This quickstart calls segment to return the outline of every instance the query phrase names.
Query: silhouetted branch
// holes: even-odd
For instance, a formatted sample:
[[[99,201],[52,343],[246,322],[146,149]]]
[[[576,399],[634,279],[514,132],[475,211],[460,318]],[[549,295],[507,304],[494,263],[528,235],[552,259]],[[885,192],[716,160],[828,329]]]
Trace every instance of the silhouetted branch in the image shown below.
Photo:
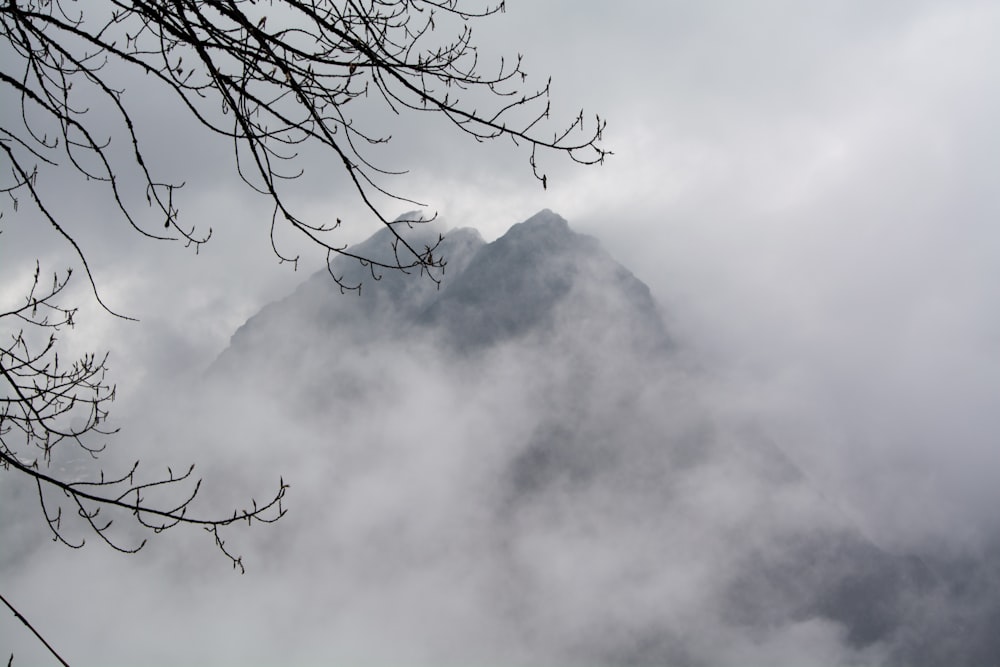
[[[64,667],[69,667],[68,663],[64,660],[29,621],[0,593],[0,600],[9,608],[16,618],[22,622],[49,651]],[[12,652],[9,658],[7,667],[12,667],[14,657]]]
[[[180,239],[197,248],[212,235],[181,224],[173,195],[183,184],[157,181],[148,165],[141,136],[127,103],[126,91],[115,85],[128,70],[144,74],[149,84],[170,92],[202,127],[233,142],[237,173],[252,189],[268,198],[273,209],[272,226],[285,223],[331,254],[352,256],[328,234],[340,225],[305,219],[284,185],[304,174],[300,150],[319,148],[333,168],[345,175],[371,215],[392,229],[392,218],[382,213],[377,197],[424,206],[384,186],[383,179],[406,172],[372,160],[368,149],[391,142],[391,134],[363,126],[374,105],[391,111],[442,114],[456,129],[480,142],[508,136],[517,145],[528,144],[531,172],[546,187],[549,180],[537,163],[538,149],[563,153],[581,164],[600,163],[609,152],[600,146],[605,123],[598,116],[588,127],[582,113],[556,131],[549,130],[550,87],[523,89],[527,78],[520,54],[485,73],[469,24],[504,11],[505,5],[453,0],[276,0],[263,4],[247,0],[109,0],[79,4],[70,0],[10,0],[0,7],[0,35],[12,53],[0,69],[0,85],[21,105],[22,127],[0,127],[0,142],[11,165],[13,180],[1,189],[13,197],[22,189],[52,225],[72,243],[68,227],[50,213],[30,162],[58,165],[62,161],[87,179],[104,183],[122,216],[136,231],[155,239]],[[435,252],[419,252],[394,230],[399,250],[392,261],[354,257],[374,270],[415,270],[433,276],[442,259]],[[139,178],[146,201],[155,214],[151,222],[133,210],[122,174]],[[100,131],[91,110],[94,103],[105,104]],[[280,262],[299,260],[273,245]],[[127,151],[112,151],[112,139],[126,141]],[[89,274],[83,252],[73,245]]]
[[[252,509],[237,510],[230,516],[209,519],[190,515],[189,509],[201,488],[201,480],[193,479],[194,465],[179,475],[168,467],[166,476],[146,482],[138,478],[139,461],[125,473],[107,478],[103,470],[92,471],[80,463],[77,470],[54,469],[55,454],[60,451],[63,462],[76,451],[86,461],[98,459],[106,445],[92,443],[92,439],[113,436],[118,430],[106,428],[109,404],[115,398],[115,388],[105,382],[107,356],[86,355],[67,366],[60,362],[57,350],[57,333],[64,327],[72,326],[75,310],[60,307],[54,299],[65,290],[70,275],[53,277],[51,285],[43,289],[37,263],[31,287],[23,304],[0,312],[0,324],[15,323],[21,326],[0,349],[0,468],[30,476],[36,484],[40,506],[53,538],[72,548],[81,548],[86,540],[70,541],[64,534],[62,501],[68,501],[74,515],[114,549],[131,554],[145,546],[146,540],[127,547],[112,535],[113,515],[131,516],[135,524],[156,534],[180,524],[199,526],[212,533],[219,549],[242,571],[242,559],[225,548],[218,529],[240,521],[272,523],[285,514],[281,502],[288,487],[281,479],[277,493],[261,506],[251,499]],[[159,504],[146,500],[152,494]]]
[[[406,171],[376,160],[377,149],[393,140],[387,128],[373,127],[373,110],[444,116],[456,130],[480,142],[506,137],[527,150],[531,172],[546,188],[549,180],[539,163],[541,153],[556,151],[583,165],[601,162],[610,153],[601,146],[604,120],[585,123],[583,113],[553,131],[550,126],[550,85],[529,89],[521,57],[501,59],[495,68],[483,67],[469,24],[505,11],[505,5],[473,0],[126,0],[0,0],[0,95],[21,114],[0,120],[0,191],[16,214],[26,205],[72,248],[98,302],[109,312],[72,224],[57,204],[69,175],[100,186],[123,221],[153,240],[179,240],[197,251],[213,232],[182,222],[176,196],[185,183],[158,178],[145,150],[150,130],[136,120],[123,82],[168,93],[209,134],[232,142],[235,167],[243,182],[266,199],[271,210],[270,238],[277,260],[297,266],[298,256],[283,250],[275,237],[279,226],[289,227],[326,252],[331,275],[343,290],[361,290],[334,273],[329,260],[339,255],[359,261],[377,281],[385,271],[411,272],[438,282],[446,264],[437,244],[412,247],[399,227],[425,223],[435,216],[395,219],[382,211],[383,200],[424,206],[386,184]],[[88,463],[98,458],[117,429],[106,426],[115,388],[105,380],[107,358],[88,354],[67,364],[57,353],[57,332],[72,325],[76,310],[57,305],[71,273],[43,286],[38,266],[26,301],[0,314],[0,355],[0,469],[33,478],[42,512],[54,539],[77,549],[85,544],[66,533],[66,521],[80,522],[116,550],[132,553],[147,542],[127,543],[111,531],[116,518],[129,517],[130,524],[153,534],[184,524],[203,527],[236,569],[243,569],[241,558],[228,548],[219,530],[236,522],[275,521],[283,515],[284,480],[269,501],[219,519],[196,517],[189,511],[202,485],[191,468],[149,481],[138,478],[138,461],[125,473],[106,477],[101,468],[71,471],[56,465],[72,453]],[[332,236],[343,221],[306,219],[290,185],[305,174],[303,151],[325,159],[318,169],[344,177],[369,213],[393,232],[391,258],[356,255]],[[58,169],[58,183],[45,180]]]

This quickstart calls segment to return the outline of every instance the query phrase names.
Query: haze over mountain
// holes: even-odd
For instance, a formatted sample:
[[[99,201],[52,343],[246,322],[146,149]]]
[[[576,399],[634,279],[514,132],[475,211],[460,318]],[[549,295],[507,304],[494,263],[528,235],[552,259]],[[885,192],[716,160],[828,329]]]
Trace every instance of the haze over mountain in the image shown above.
[[[368,126],[394,140],[378,148],[379,165],[410,173],[387,181],[394,191],[428,202],[451,226],[475,226],[488,242],[545,206],[592,235],[653,291],[672,347],[666,362],[592,360],[608,386],[572,400],[574,365],[556,339],[519,347],[513,339],[466,353],[437,330],[397,317],[420,336],[350,325],[350,314],[382,284],[367,284],[362,299],[340,293],[327,276],[316,281],[339,325],[321,329],[308,313],[265,336],[262,316],[242,333],[262,340],[229,357],[242,373],[203,383],[200,375],[253,313],[291,293],[307,276],[275,261],[271,241],[311,270],[323,261],[292,236],[267,237],[272,211],[245,187],[233,166],[232,142],[193,131],[188,117],[130,84],[122,99],[152,130],[144,143],[161,178],[187,183],[176,199],[182,223],[214,234],[198,255],[129,232],[97,181],[75,189],[56,168],[47,172],[107,305],[141,324],[112,318],[96,304],[72,247],[25,202],[0,220],[0,288],[7,304],[20,303],[38,259],[44,275],[73,266],[75,287],[62,304],[81,307],[75,328],[60,334],[60,359],[111,351],[109,380],[119,386],[109,425],[123,427],[96,464],[119,474],[139,458],[150,479],[193,463],[204,480],[198,513],[213,516],[267,497],[285,476],[290,514],[279,524],[227,531],[227,544],[244,557],[248,574],[238,577],[201,531],[169,531],[133,558],[114,553],[88,532],[85,550],[52,543],[32,485],[0,472],[0,589],[75,667],[118,665],[546,666],[597,665],[596,655],[663,656],[671,642],[705,665],[995,665],[1000,583],[1000,447],[1000,282],[997,278],[1000,79],[988,64],[1000,53],[1000,4],[971,0],[947,2],[586,3],[552,0],[517,4],[474,28],[483,64],[520,52],[535,83],[553,76],[554,115],[599,112],[615,157],[596,170],[543,159],[549,187],[541,189],[510,145],[485,148],[423,114]],[[787,595],[814,602],[817,574],[834,572],[828,561],[806,568],[808,539],[837,524],[896,561],[919,558],[934,573],[929,588],[919,566],[901,568],[899,595],[878,594],[881,622],[869,644],[811,603],[790,614]],[[589,488],[583,475],[539,476],[532,501],[509,502],[513,464],[542,423],[577,424],[587,428],[613,443],[637,441],[631,471],[606,472]],[[307,152],[309,214],[346,221],[334,243],[361,242],[370,215],[352,185]],[[11,614],[0,620],[0,643],[19,665],[51,664],[51,656]],[[807,481],[769,482],[744,460],[757,451],[767,471],[776,448]],[[576,426],[560,442],[584,459]],[[706,455],[687,468],[681,442]],[[625,411],[603,396],[642,398]],[[442,293],[461,265],[452,252]],[[412,282],[438,299],[430,281],[412,275]],[[282,366],[278,348],[300,361]]]
[[[12,598],[32,601],[37,591],[84,590],[110,607],[106,623],[81,623],[77,604],[48,605],[44,617],[76,664],[256,664],[608,666],[828,665],[989,665],[1000,653],[1000,548],[987,538],[981,550],[891,550],[772,436],[765,419],[729,410],[716,387],[716,378],[670,329],[649,288],[591,238],[577,233],[558,215],[544,210],[487,244],[474,229],[450,229],[435,252],[448,261],[440,276],[378,272],[340,258],[331,267],[345,285],[361,284],[360,294],[343,294],[325,269],[247,320],[201,380],[157,387],[147,410],[134,410],[121,433],[141,435],[144,471],[196,461],[205,480],[194,511],[203,516],[245,503],[248,492],[264,496],[282,476],[290,484],[287,515],[276,524],[226,532],[227,546],[245,557],[246,576],[230,576],[228,563],[199,531],[175,532],[131,558],[114,558],[98,547],[71,553],[49,548],[30,485],[0,487],[5,535],[0,573]],[[11,636],[16,665],[47,659],[31,635],[18,632]],[[432,246],[446,229],[436,221],[403,231],[413,248]],[[384,229],[354,249],[369,256],[392,256],[391,235]],[[128,467],[133,454],[126,448],[102,456],[107,471]]]
[[[331,268],[347,284],[361,283],[360,295],[342,295],[326,271],[318,272],[289,297],[268,306],[242,326],[210,372],[215,382],[236,383],[294,417],[297,442],[281,444],[281,460],[315,469],[324,482],[296,494],[296,510],[284,523],[315,579],[308,586],[331,605],[309,604],[335,647],[329,655],[439,662],[617,665],[824,664],[985,664],[999,653],[1000,596],[988,592],[997,568],[917,554],[890,554],[855,526],[754,424],[725,419],[700,400],[707,378],[672,341],[649,289],[591,238],[576,234],[559,215],[544,210],[488,244],[471,228],[449,231],[439,249],[448,262],[439,284],[425,276],[381,273],[338,259]],[[433,245],[442,229],[433,222],[406,232],[413,248]],[[364,254],[392,253],[385,229],[356,248]]]

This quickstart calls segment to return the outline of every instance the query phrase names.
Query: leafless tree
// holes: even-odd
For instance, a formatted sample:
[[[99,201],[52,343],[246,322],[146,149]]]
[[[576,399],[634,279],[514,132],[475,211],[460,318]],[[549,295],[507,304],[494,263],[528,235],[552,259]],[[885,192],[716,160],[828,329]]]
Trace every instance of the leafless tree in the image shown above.
[[[282,502],[287,486],[282,479],[274,496],[261,506],[253,500],[249,509],[235,510],[231,516],[204,519],[188,512],[200,489],[200,480],[193,479],[193,465],[179,474],[168,468],[166,475],[146,482],[140,477],[138,461],[114,477],[73,461],[98,460],[115,429],[107,427],[109,404],[115,399],[115,387],[105,381],[107,358],[88,354],[67,364],[60,360],[56,347],[58,331],[73,324],[75,311],[58,305],[56,300],[70,278],[54,276],[50,286],[44,286],[37,266],[31,288],[23,303],[0,313],[0,323],[18,322],[23,326],[0,346],[0,469],[20,472],[34,480],[41,509],[54,539],[74,549],[84,546],[85,538],[68,539],[63,522],[79,520],[113,549],[132,554],[145,546],[146,538],[128,545],[112,533],[115,514],[134,517],[134,522],[151,533],[158,533],[181,524],[200,526],[213,536],[215,543],[237,569],[243,571],[242,559],[227,549],[219,529],[237,522],[274,522],[284,514]]]
[[[411,271],[437,280],[447,258],[434,246],[410,247],[398,226],[420,223],[423,219],[395,219],[385,212],[394,201],[423,205],[393,190],[387,182],[404,171],[378,162],[377,152],[404,123],[379,126],[378,115],[432,114],[444,118],[475,143],[505,138],[526,152],[531,171],[544,188],[549,180],[541,165],[543,153],[561,154],[582,165],[601,162],[609,153],[601,145],[604,121],[579,114],[558,125],[550,120],[550,84],[530,88],[520,55],[491,64],[481,60],[469,26],[506,10],[504,4],[473,0],[7,0],[0,4],[0,94],[19,114],[0,116],[0,191],[6,196],[0,216],[27,215],[54,228],[75,253],[97,301],[109,312],[71,220],[56,203],[68,179],[102,189],[125,223],[149,239],[181,241],[196,250],[211,237],[211,227],[182,222],[178,209],[182,184],[160,178],[147,150],[149,128],[132,112],[136,95],[152,89],[172,96],[206,134],[231,142],[237,174],[268,203],[271,242],[279,261],[297,264],[298,256],[283,250],[275,231],[285,225],[326,252],[328,268],[336,255],[355,258],[377,276],[384,270]],[[116,476],[71,474],[52,465],[54,454],[68,447],[96,459],[113,430],[105,426],[115,388],[105,381],[105,357],[85,356],[67,365],[58,357],[56,332],[72,325],[74,311],[57,303],[70,275],[44,286],[38,269],[25,302],[0,313],[0,407],[0,469],[32,477],[46,521],[55,539],[73,547],[81,546],[63,530],[70,515],[83,522],[114,549],[133,552],[146,542],[128,543],[111,530],[111,515],[122,514],[154,534],[179,524],[202,525],[238,569],[242,560],[226,548],[219,531],[234,522],[273,521],[283,514],[284,481],[270,500],[219,519],[199,519],[188,512],[200,486],[189,470],[142,481],[137,464]],[[371,215],[394,232],[393,260],[354,255],[334,234],[343,221],[306,219],[290,189],[306,168],[304,153],[326,159],[316,169],[343,176]],[[360,290],[360,285],[346,283],[330,269],[341,290]]]
[[[287,224],[327,251],[328,260],[337,254],[355,257],[373,271],[417,269],[430,275],[446,262],[435,247],[413,248],[396,232],[395,262],[353,255],[329,236],[342,221],[306,221],[286,195],[285,185],[303,174],[299,149],[320,150],[348,179],[371,214],[391,229],[420,220],[392,220],[381,211],[379,199],[413,201],[390,192],[381,181],[398,172],[372,163],[365,151],[391,138],[356,121],[375,103],[396,114],[429,112],[443,117],[478,142],[505,137],[526,148],[533,175],[545,186],[548,178],[539,168],[539,151],[551,150],[584,164],[599,162],[608,154],[599,144],[604,123],[597,117],[588,131],[582,112],[556,131],[549,128],[549,85],[527,91],[520,57],[501,61],[485,75],[469,24],[504,11],[504,5],[451,0],[10,0],[0,5],[0,85],[6,99],[19,105],[21,118],[0,123],[0,153],[6,163],[0,188],[8,197],[9,213],[28,209],[57,230],[76,253],[96,297],[105,308],[85,254],[74,239],[72,221],[61,219],[51,204],[67,172],[105,188],[124,221],[149,238],[181,240],[198,248],[212,233],[181,224],[176,201],[180,185],[158,180],[144,153],[143,140],[122,82],[137,71],[142,84],[170,92],[203,128],[232,142],[236,168],[246,183],[271,203],[271,238],[278,223]],[[105,360],[90,355],[68,367],[57,365],[54,335],[37,351],[22,328],[54,330],[71,324],[73,312],[54,303],[66,283],[58,280],[42,295],[37,274],[26,303],[0,315],[1,320],[18,324],[0,357],[5,388],[3,422],[5,444],[16,429],[47,463],[54,446],[69,440],[95,455],[83,436],[100,435],[114,390],[104,383]],[[186,502],[164,513],[143,507],[142,495],[160,486],[187,482],[190,473],[170,476],[151,485],[135,483],[135,470],[120,478],[82,483],[49,478],[30,455],[26,460],[10,444],[3,445],[3,465],[63,491],[96,530],[101,526],[86,507],[93,489],[124,489],[111,504],[133,510],[140,520],[189,521]],[[67,430],[54,422],[86,406],[91,410],[82,428]],[[60,181],[51,187],[44,178],[58,168]],[[57,535],[60,515],[45,513]],[[297,262],[272,243],[279,260]],[[234,518],[259,518],[250,511]],[[147,206],[136,205],[135,190]]]
[[[109,404],[115,399],[115,387],[106,382],[106,358],[87,354],[66,365],[57,352],[57,334],[74,323],[75,310],[58,305],[57,298],[64,290],[71,275],[54,276],[50,285],[43,284],[37,263],[31,287],[22,304],[0,311],[0,327],[14,333],[0,343],[0,471],[21,473],[33,481],[44,519],[54,539],[73,549],[84,547],[86,537],[70,537],[72,522],[81,523],[117,552],[134,553],[145,547],[146,537],[136,538],[136,526],[152,535],[180,525],[201,527],[212,536],[217,547],[241,573],[244,569],[242,559],[227,547],[220,530],[235,523],[273,523],[286,513],[281,504],[288,486],[280,479],[277,492],[261,505],[252,499],[248,508],[234,510],[231,515],[203,518],[190,511],[202,484],[193,477],[194,465],[177,474],[168,467],[166,474],[150,479],[141,478],[138,461],[115,475],[106,475],[103,465],[92,465],[105,450],[107,439],[118,431],[107,426]],[[2,602],[31,630],[62,664],[67,664],[8,600]],[[114,528],[116,518],[127,522],[124,534]]]
[[[441,115],[476,141],[506,138],[526,148],[533,175],[546,187],[549,177],[539,168],[539,152],[554,151],[586,165],[602,161],[608,152],[599,145],[605,124],[598,116],[588,125],[582,113],[554,130],[550,125],[549,85],[528,89],[520,55],[488,67],[480,61],[469,24],[504,11],[504,3],[486,5],[480,0],[92,0],[8,0],[0,9],[3,57],[0,79],[7,98],[19,100],[22,124],[0,127],[0,144],[10,168],[10,180],[3,188],[15,203],[25,197],[75,248],[92,283],[89,268],[67,225],[46,205],[50,198],[37,166],[67,166],[86,179],[104,183],[124,219],[143,235],[158,239],[180,239],[197,247],[209,239],[212,230],[181,225],[177,204],[178,184],[158,181],[145,156],[143,140],[121,83],[130,71],[144,74],[143,84],[169,91],[202,127],[233,142],[236,167],[243,180],[271,203],[271,239],[280,261],[297,261],[273,243],[275,227],[285,223],[332,255],[352,255],[329,234],[342,220],[306,220],[286,193],[289,182],[304,175],[300,150],[319,151],[329,160],[330,172],[341,171],[373,216],[390,228],[418,221],[396,221],[382,211],[385,198],[419,204],[390,190],[383,180],[402,171],[370,160],[369,151],[392,140],[388,128],[364,127],[375,106],[395,114],[426,113]],[[412,249],[398,233],[396,262],[356,257],[374,270],[439,269],[445,260],[431,249]],[[126,188],[141,191],[152,215],[140,215]]]

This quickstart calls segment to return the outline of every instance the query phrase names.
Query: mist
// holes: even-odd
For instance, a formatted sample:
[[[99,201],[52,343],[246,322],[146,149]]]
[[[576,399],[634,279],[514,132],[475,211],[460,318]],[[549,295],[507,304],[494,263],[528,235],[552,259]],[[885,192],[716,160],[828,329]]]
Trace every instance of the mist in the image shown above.
[[[555,214],[544,211],[489,245],[472,229],[449,230],[441,251],[453,259],[438,286],[399,275],[365,279],[366,269],[341,261],[345,279],[363,281],[361,295],[344,296],[323,270],[249,320],[196,383],[185,377],[139,396],[123,426],[150,469],[196,460],[206,483],[197,508],[240,506],[248,489],[264,494],[281,478],[292,482],[289,514],[276,524],[225,531],[250,568],[239,577],[205,535],[178,532],[112,568],[101,554],[36,549],[14,556],[11,597],[31,600],[31,591],[86,590],[76,598],[42,614],[81,663],[165,664],[192,658],[212,663],[519,664],[930,664],[946,655],[981,657],[991,646],[985,614],[996,613],[996,600],[949,592],[959,582],[954,554],[896,551],[790,455],[778,416],[732,405],[736,392],[666,328],[651,292],[592,239],[575,233]],[[99,629],[74,621],[86,599],[123,614]],[[966,626],[968,649],[945,645],[959,621]],[[391,252],[384,232],[358,250]],[[14,523],[31,536],[30,504]],[[434,238],[441,226],[412,232]]]
[[[170,530],[133,557],[113,553],[93,538],[78,552],[51,542],[31,486],[4,474],[0,570],[5,592],[73,664],[742,664],[923,664],[995,659],[980,634],[997,622],[998,502],[1000,382],[995,175],[1000,154],[995,126],[1000,97],[992,72],[1000,14],[989,2],[952,3],[845,3],[821,10],[787,2],[617,5],[555,2],[516,6],[477,33],[488,49],[525,51],[531,75],[553,72],[557,99],[608,116],[609,162],[594,170],[551,164],[548,190],[537,189],[520,154],[503,145],[482,150],[415,124],[397,143],[405,190],[430,203],[451,233],[472,226],[489,243],[545,207],[565,217],[649,288],[649,303],[623,302],[606,264],[550,267],[593,279],[575,287],[576,306],[561,306],[507,338],[471,345],[442,322],[467,316],[459,307],[400,325],[397,309],[439,298],[433,283],[417,279],[400,302],[384,296],[370,312],[313,272],[322,259],[306,254],[298,273],[274,262],[258,202],[229,178],[224,149],[209,150],[181,125],[153,144],[179,172],[197,163],[183,206],[184,219],[210,222],[217,236],[196,255],[107,230],[93,192],[73,192],[103,296],[141,323],[121,322],[88,305],[65,341],[75,351],[108,349],[120,396],[111,416],[122,429],[103,459],[109,471],[140,458],[149,474],[194,463],[206,482],[196,510],[228,512],[289,482],[288,515],[276,524],[226,532],[248,569],[241,577],[199,531]],[[0,249],[3,294],[13,296],[39,256],[46,271],[70,263],[64,248],[31,223],[5,219]],[[48,664],[49,657],[20,623],[0,621],[0,644],[21,664]],[[336,178],[304,192],[319,213],[355,212]],[[821,599],[852,600],[836,582],[885,580],[852,616]],[[662,325],[628,325],[637,311],[654,312]],[[345,229],[345,242],[362,242],[374,229]],[[501,293],[499,286],[478,285],[481,305]],[[535,275],[518,263],[506,275]]]

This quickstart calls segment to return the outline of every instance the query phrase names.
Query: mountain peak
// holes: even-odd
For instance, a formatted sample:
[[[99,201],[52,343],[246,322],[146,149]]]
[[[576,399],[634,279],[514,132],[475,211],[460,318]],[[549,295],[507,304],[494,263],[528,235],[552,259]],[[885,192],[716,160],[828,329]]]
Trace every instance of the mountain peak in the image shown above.
[[[314,329],[359,341],[382,336],[405,338],[420,330],[465,351],[482,350],[502,341],[526,338],[542,342],[571,323],[573,346],[593,347],[601,341],[647,349],[670,345],[661,317],[647,286],[611,257],[596,239],[573,231],[565,219],[547,208],[516,225],[492,243],[485,243],[477,231],[465,227],[448,231],[438,249],[446,262],[440,285],[414,272],[385,271],[376,276],[370,269],[341,257],[332,266],[337,275],[363,286],[359,294],[343,295],[324,269],[283,300],[264,309],[233,336],[232,347],[238,348],[262,336],[270,338],[271,320],[286,324],[292,319],[296,330]],[[387,229],[351,248],[351,252],[370,257],[392,252]],[[433,247],[441,228],[434,224],[417,224],[405,227],[409,242]],[[281,347],[280,339],[271,344]],[[232,356],[232,348],[223,355]]]
[[[547,208],[541,210],[526,220],[513,226],[513,228],[521,227],[542,226],[549,226],[569,231],[569,222],[558,214]]]
[[[575,232],[570,227],[569,223],[562,217],[548,209],[543,209],[523,222],[515,224],[502,236],[494,243],[501,244],[513,244],[518,245],[517,252],[532,252],[532,247],[536,253],[540,251],[549,252],[576,244],[580,239],[589,238]]]
[[[607,320],[605,331],[618,331],[623,341],[660,345],[666,342],[665,330],[648,287],[612,258],[596,239],[573,231],[565,219],[547,208],[515,225],[496,241],[482,246],[468,262],[459,280],[450,275],[440,296],[427,310],[422,321],[443,324],[452,341],[461,348],[473,348],[527,335],[546,336],[552,334],[552,328],[568,321],[590,322]]]
[[[936,640],[964,631],[956,641],[971,644],[969,664],[983,664],[998,653],[995,602],[975,594],[941,622],[939,611],[951,591],[985,589],[995,570],[969,576],[959,567],[886,554],[871,542],[743,415],[727,423],[727,405],[701,405],[703,379],[681,369],[648,288],[606,252],[596,239],[574,232],[563,218],[546,209],[487,245],[473,230],[450,231],[440,247],[448,262],[441,286],[417,273],[386,272],[358,293],[343,295],[328,275],[320,272],[289,297],[264,309],[241,329],[217,364],[218,378],[241,390],[216,392],[247,414],[211,409],[226,417],[226,436],[233,432],[228,415],[269,424],[273,407],[289,409],[296,421],[281,430],[280,459],[297,464],[319,483],[305,505],[332,507],[329,531],[312,529],[296,539],[333,539],[343,579],[395,572],[443,554],[426,589],[454,573],[490,596],[503,581],[505,604],[471,596],[467,601],[501,629],[497,637],[536,636],[568,637],[574,659],[539,661],[621,664],[716,664],[677,629],[674,599],[688,600],[715,625],[709,639],[722,635],[731,646],[750,647],[762,637],[778,646],[841,637],[845,656],[886,657],[889,664],[950,664]],[[581,576],[565,577],[563,555],[571,554]],[[512,628],[510,609],[537,609]],[[639,615],[606,612],[608,598]],[[449,614],[439,636],[455,634]],[[650,605],[652,589],[667,607]],[[301,550],[323,556],[324,548]]]

